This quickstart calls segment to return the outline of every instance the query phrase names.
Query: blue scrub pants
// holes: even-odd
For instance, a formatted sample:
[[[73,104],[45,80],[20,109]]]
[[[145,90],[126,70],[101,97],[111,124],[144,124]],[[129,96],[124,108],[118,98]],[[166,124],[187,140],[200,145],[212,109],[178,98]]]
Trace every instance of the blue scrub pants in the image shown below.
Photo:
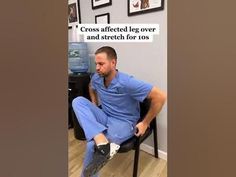
[[[94,142],[93,137],[100,133],[104,133],[104,134],[109,141],[118,144],[120,144],[134,135],[135,128],[134,130],[135,125],[132,123],[125,120],[109,117],[104,113],[102,109],[101,109],[85,98],[80,96],[80,97],[75,98],[72,102],[72,106],[79,123],[83,129],[87,140],[87,146],[83,165],[83,169],[90,163],[93,157],[94,151],[94,147],[95,143]],[[83,175],[83,171],[81,177],[85,177]],[[94,177],[97,177],[97,175],[94,175]]]

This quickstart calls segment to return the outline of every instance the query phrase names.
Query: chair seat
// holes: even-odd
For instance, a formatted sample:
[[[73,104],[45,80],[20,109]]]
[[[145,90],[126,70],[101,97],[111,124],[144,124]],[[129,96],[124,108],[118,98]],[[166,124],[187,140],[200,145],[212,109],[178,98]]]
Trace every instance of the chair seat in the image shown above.
[[[152,133],[152,130],[149,128],[148,128],[143,136],[139,137],[134,136],[124,142],[120,145],[120,148],[118,152],[121,153],[127,152],[130,151],[130,150],[135,148],[135,145],[138,140],[140,144],[141,143]]]

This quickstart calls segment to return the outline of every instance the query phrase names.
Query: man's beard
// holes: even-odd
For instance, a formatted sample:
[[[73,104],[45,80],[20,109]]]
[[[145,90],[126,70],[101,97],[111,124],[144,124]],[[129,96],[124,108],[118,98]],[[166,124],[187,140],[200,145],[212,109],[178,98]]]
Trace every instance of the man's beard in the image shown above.
[[[111,71],[110,71],[106,73],[98,73],[99,75],[100,76],[105,78],[109,76],[111,73]]]

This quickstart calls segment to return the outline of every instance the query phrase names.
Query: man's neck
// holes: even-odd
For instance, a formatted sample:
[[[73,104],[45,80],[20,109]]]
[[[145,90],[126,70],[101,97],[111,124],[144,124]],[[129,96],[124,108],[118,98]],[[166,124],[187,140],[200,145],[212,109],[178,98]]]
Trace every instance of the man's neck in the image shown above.
[[[106,87],[108,87],[112,80],[116,75],[117,74],[117,70],[113,70],[107,77],[104,77],[104,83]]]

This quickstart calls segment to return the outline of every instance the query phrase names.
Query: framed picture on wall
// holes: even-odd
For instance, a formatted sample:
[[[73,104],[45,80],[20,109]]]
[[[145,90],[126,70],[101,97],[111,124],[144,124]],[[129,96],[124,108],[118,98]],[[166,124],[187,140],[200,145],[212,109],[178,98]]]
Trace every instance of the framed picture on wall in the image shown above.
[[[78,23],[82,23],[81,22],[80,7],[79,0],[68,0],[68,28],[72,28],[73,25],[77,25]]]
[[[164,9],[164,0],[130,0],[126,1],[128,2],[128,16],[136,15],[146,13],[162,10]]]
[[[92,9],[95,9],[103,7],[108,6],[112,4],[112,0],[91,0],[92,2]]]
[[[96,15],[95,18],[95,24],[109,24],[110,22],[110,14],[109,13],[105,13],[105,14]]]

